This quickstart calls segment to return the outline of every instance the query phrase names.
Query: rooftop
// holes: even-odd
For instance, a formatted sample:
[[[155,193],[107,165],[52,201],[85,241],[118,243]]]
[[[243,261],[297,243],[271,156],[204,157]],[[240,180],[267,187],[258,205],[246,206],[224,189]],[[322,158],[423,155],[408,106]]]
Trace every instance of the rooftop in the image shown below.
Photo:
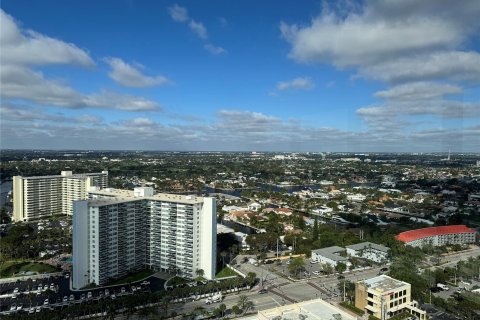
[[[345,249],[341,247],[337,246],[333,246],[331,247],[324,248],[313,250],[312,249],[312,253],[315,253],[322,256],[334,261],[344,261],[348,260],[347,258],[340,255],[338,253],[345,251]]]
[[[79,178],[83,178],[91,176],[106,175],[108,175],[108,173],[104,173],[100,172],[101,173],[86,173],[67,175],[54,175],[36,176],[32,176],[26,177],[20,176],[22,179],[27,180],[39,180],[44,179],[63,178],[67,178],[71,179],[74,178],[78,179]]]
[[[171,202],[187,204],[194,204],[203,203],[204,198],[191,195],[184,195],[174,194],[160,193],[149,196],[142,197],[140,196],[135,196],[133,190],[118,189],[110,188],[105,188],[98,190],[93,189],[89,190],[89,194],[93,194],[106,196],[113,197],[110,199],[95,199],[90,201],[96,205],[101,202],[97,201],[110,201],[112,204],[120,202],[131,201],[142,199],[153,200],[151,201]],[[110,202],[105,202],[108,204]]]
[[[419,229],[403,232],[397,235],[396,239],[403,242],[410,242],[419,239],[427,237],[440,235],[460,233],[466,233],[477,232],[473,229],[469,228],[464,225],[453,225],[449,226],[445,226],[433,227]]]
[[[304,319],[317,320],[329,320],[339,318],[343,320],[354,320],[357,318],[332,305],[321,299],[315,299],[307,301],[281,306],[274,308],[260,311],[255,315],[247,317],[241,318],[243,320],[271,320],[275,319],[284,320],[296,320],[304,318]]]
[[[382,245],[377,244],[369,242],[362,242],[364,243],[360,243],[352,245],[346,246],[347,249],[358,250],[364,250],[370,248],[387,253],[388,253],[390,249],[389,248]]]
[[[385,292],[389,293],[388,292],[404,286],[409,285],[408,283],[395,279],[385,275],[381,275],[376,277],[368,279],[362,281],[368,288],[376,290],[382,293]]]

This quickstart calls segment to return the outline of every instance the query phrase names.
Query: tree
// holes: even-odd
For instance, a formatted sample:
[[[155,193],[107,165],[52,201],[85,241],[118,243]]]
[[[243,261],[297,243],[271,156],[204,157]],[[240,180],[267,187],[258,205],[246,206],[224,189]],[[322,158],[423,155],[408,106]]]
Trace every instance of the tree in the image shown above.
[[[204,270],[202,269],[196,269],[195,274],[196,272],[197,277],[203,277],[204,275]]]
[[[221,304],[220,304],[218,308],[221,313],[221,317],[225,316],[224,315],[224,313],[227,308],[225,304],[223,303]]]
[[[225,257],[227,256],[227,252],[225,251],[221,251],[220,255],[222,258],[222,268],[226,267],[225,266]]]
[[[347,270],[347,266],[346,264],[342,262],[338,262],[335,267],[335,270],[340,273],[342,273]]]
[[[313,240],[315,241],[319,239],[319,232],[318,221],[318,217],[315,217],[313,229],[312,236]]]
[[[299,271],[303,268],[305,264],[304,260],[300,257],[296,257],[292,259],[291,262],[288,267],[289,271],[295,275],[298,275]]]
[[[241,294],[237,303],[237,305],[242,311],[244,313],[246,312],[246,308],[248,305],[250,301],[246,295],[244,294]]]
[[[233,305],[231,309],[234,314],[237,315],[241,314],[242,310],[240,309],[238,305]]]

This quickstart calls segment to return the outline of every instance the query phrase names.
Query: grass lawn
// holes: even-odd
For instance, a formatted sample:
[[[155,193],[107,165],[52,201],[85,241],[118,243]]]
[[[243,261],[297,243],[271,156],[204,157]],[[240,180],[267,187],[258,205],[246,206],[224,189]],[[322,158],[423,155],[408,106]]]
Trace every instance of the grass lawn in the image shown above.
[[[151,270],[143,270],[136,273],[132,274],[120,279],[114,281],[110,283],[108,283],[108,285],[112,285],[127,284],[131,282],[133,282],[141,280],[155,273],[155,271]]]
[[[223,268],[221,271],[217,273],[216,278],[220,278],[232,276],[236,276],[239,275],[228,267]]]
[[[49,273],[59,271],[58,269],[54,267],[47,264],[35,262],[24,262],[12,261],[8,261],[1,264],[0,269],[0,277],[4,278],[11,277],[20,272],[34,272],[41,273],[45,272]]]

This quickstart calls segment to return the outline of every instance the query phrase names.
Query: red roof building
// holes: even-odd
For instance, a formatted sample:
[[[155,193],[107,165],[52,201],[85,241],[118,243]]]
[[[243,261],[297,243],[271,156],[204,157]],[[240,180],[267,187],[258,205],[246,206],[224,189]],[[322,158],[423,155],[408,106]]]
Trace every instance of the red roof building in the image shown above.
[[[448,244],[460,244],[475,243],[476,239],[476,231],[463,225],[453,225],[449,226],[442,226],[419,229],[403,232],[397,235],[396,239],[412,246],[422,246],[427,244],[431,244],[434,246],[440,246]]]

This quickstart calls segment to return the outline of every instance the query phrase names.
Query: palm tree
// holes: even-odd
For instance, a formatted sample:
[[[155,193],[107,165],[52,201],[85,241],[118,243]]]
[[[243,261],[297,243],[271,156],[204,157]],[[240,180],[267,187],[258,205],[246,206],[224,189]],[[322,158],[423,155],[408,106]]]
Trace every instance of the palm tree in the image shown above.
[[[204,270],[202,269],[196,269],[196,270],[195,272],[198,277],[203,277],[204,275]]]
[[[222,258],[222,270],[225,266],[225,258],[227,254],[227,253],[226,251],[222,251],[220,254]]]
[[[223,318],[224,317],[224,313],[227,308],[225,304],[223,303],[221,304],[220,304],[218,308],[221,313],[221,317]]]

